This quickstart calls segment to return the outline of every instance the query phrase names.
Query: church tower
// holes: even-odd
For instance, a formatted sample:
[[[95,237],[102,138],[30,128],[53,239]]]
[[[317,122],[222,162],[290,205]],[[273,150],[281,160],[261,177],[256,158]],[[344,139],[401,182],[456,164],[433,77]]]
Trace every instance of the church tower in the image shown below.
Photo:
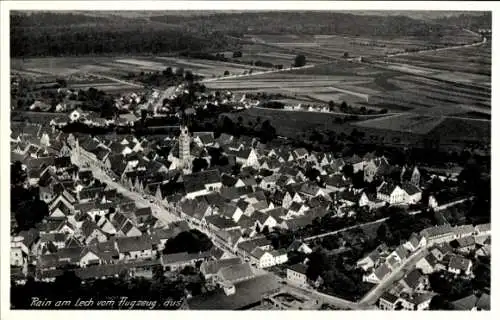
[[[191,140],[189,133],[188,127],[184,125],[180,125],[179,147],[179,152],[180,166],[181,168],[186,170],[190,170],[191,164],[190,146]]]

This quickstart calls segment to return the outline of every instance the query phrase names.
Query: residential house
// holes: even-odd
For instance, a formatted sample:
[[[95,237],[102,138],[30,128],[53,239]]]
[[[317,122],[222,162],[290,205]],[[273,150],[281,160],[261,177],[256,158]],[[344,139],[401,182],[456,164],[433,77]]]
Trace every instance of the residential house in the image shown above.
[[[200,266],[200,271],[204,276],[207,281],[210,280],[218,274],[219,270],[234,265],[241,264],[242,262],[240,258],[236,257],[236,258],[225,259],[221,260],[217,260],[213,261],[214,260],[203,261],[201,265]]]
[[[287,268],[287,281],[296,285],[303,286],[307,286],[308,281],[307,280],[307,269],[306,265],[302,264],[296,264]]]
[[[287,251],[291,252],[295,251],[300,252],[307,254],[309,254],[313,251],[312,250],[306,243],[299,240],[294,240],[288,248]]]
[[[94,221],[86,220],[85,220],[81,226],[80,229],[80,239],[83,243],[88,244],[89,244],[95,241],[100,242],[102,242],[107,241],[108,237],[97,225]]]
[[[220,174],[218,170],[208,170],[188,175],[184,175],[183,179],[184,181],[184,187],[186,192],[186,196],[188,199],[192,199],[202,195],[205,195],[212,192],[219,191],[222,186]]]
[[[383,257],[385,258],[387,256],[388,252],[388,248],[385,244],[381,244],[383,245],[380,245],[374,250],[366,256],[363,258],[357,261],[357,268],[361,268],[365,271],[367,271],[372,268],[373,268],[378,265],[379,260]]]
[[[436,258],[431,252],[424,257],[419,260],[416,264],[416,268],[422,271],[423,274],[430,274],[435,272],[439,263],[439,262]]]
[[[446,224],[445,225],[441,225],[424,229],[420,232],[420,236],[422,236],[425,240],[425,245],[429,246],[433,244],[438,243],[449,242],[455,238],[454,229],[450,225]]]
[[[202,222],[207,228],[213,232],[216,232],[222,230],[229,230],[240,229],[240,226],[231,218],[225,217],[227,216],[216,215],[212,215],[204,218],[203,222]]]
[[[349,179],[345,178],[345,176],[341,174],[332,174],[334,175],[327,176],[322,179],[325,185],[325,188],[328,193],[331,192],[343,191],[347,189],[350,185],[351,183]]]
[[[377,198],[377,195],[373,193],[362,192],[359,198],[358,202],[358,206],[361,207],[367,207],[371,210],[374,210],[382,207],[385,206],[386,202]]]
[[[412,294],[404,293],[400,295],[398,303],[401,307],[400,310],[414,311],[421,310],[426,310],[429,308],[431,300],[437,294],[433,293],[426,292],[424,293]]]
[[[325,192],[316,184],[309,182],[307,182],[302,184],[298,192],[302,195],[308,199],[309,199],[320,196],[326,196]]]
[[[376,158],[368,160],[365,160],[364,168],[363,169],[364,181],[368,182],[372,182],[376,178],[385,176],[389,174],[391,170],[391,166],[390,165],[385,157],[379,157],[381,158]]]
[[[196,263],[198,262],[202,263],[209,260],[213,255],[213,253],[209,251],[197,253],[190,253],[184,252],[169,254],[162,255],[161,260],[161,264],[165,270],[174,271],[180,270],[186,266],[190,266],[195,267]]]
[[[491,234],[491,224],[489,223],[485,224],[481,224],[474,227],[475,231],[474,234],[476,237],[479,236],[486,236]]]
[[[248,263],[239,263],[237,264],[233,264],[220,268],[214,277],[216,282],[223,284],[227,284],[228,283],[233,284],[251,279],[256,276],[252,270],[252,269]]]
[[[491,300],[490,295],[484,293],[480,296],[472,294],[458,300],[451,302],[455,310],[468,311],[489,311],[491,308],[490,303],[491,305]]]
[[[243,212],[238,206],[231,204],[225,204],[220,213],[227,218],[234,220],[237,223],[243,214]]]
[[[288,257],[287,252],[285,249],[281,249],[279,250],[274,250],[270,252],[273,257],[274,257],[274,261],[275,265],[279,265],[287,262],[288,261]]]
[[[403,285],[404,291],[405,291],[411,294],[418,292],[424,292],[429,285],[429,280],[420,269],[414,269],[407,274],[399,283]]]
[[[119,253],[120,260],[127,260],[150,259],[153,257],[153,250],[151,237],[148,235],[143,235],[141,236],[116,238],[116,247]]]
[[[455,274],[459,275],[463,275],[467,276],[471,275],[472,271],[472,261],[468,259],[458,255],[452,255],[450,258],[448,265],[448,271]]]
[[[420,202],[422,198],[422,191],[417,185],[410,183],[403,182],[402,187],[406,194],[406,197],[405,202],[408,204],[415,204]]]
[[[425,241],[422,236],[413,233],[407,242],[403,244],[404,247],[411,252],[413,252],[422,247],[425,246]]]
[[[473,236],[469,236],[461,238],[460,238],[453,240],[450,244],[454,249],[460,253],[465,254],[466,254],[474,250],[476,246],[476,242]]]
[[[378,284],[379,283],[390,275],[391,271],[391,269],[387,264],[383,263],[384,264],[381,264],[370,273],[366,275],[363,276],[363,281],[371,283]]]
[[[399,301],[399,297],[394,295],[389,292],[384,292],[380,297],[378,302],[378,306],[380,310],[390,310],[388,311],[396,310]]]
[[[236,163],[240,164],[243,167],[252,167],[259,168],[259,165],[258,156],[254,148],[245,148],[238,151],[237,150],[236,157]]]
[[[411,168],[404,166],[401,171],[400,177],[402,183],[408,182],[416,186],[420,186],[421,174],[419,170],[416,165],[412,168]]]
[[[353,168],[353,172],[356,173],[363,170],[365,162],[362,158],[355,154],[354,155],[350,157],[345,159],[345,164],[351,165]]]

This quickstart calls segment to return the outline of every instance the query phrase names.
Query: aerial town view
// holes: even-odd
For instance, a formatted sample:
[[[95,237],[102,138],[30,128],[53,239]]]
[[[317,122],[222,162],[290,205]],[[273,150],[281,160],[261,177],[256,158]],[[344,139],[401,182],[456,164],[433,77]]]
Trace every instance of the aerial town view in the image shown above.
[[[491,101],[492,13],[488,11],[10,11],[10,309],[179,310],[490,310],[491,236]]]

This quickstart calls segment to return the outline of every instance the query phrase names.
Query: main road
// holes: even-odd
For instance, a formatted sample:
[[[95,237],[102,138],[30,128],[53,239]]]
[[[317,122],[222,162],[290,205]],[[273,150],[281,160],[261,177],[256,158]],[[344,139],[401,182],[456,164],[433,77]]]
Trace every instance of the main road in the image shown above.
[[[100,168],[89,164],[88,168],[92,171],[94,177],[98,180],[104,183],[109,187],[116,190],[123,195],[128,198],[134,201],[137,207],[142,208],[146,207],[150,207],[154,216],[166,225],[170,225],[172,222],[181,221],[180,217],[173,213],[169,210],[164,207],[157,204],[158,203],[151,202],[144,197],[144,195],[138,192],[130,190],[120,183],[115,181],[105,172]],[[84,167],[80,159],[75,156],[75,154],[72,154],[71,159],[74,164],[80,167]],[[80,157],[84,157],[82,154]]]
[[[427,248],[420,248],[415,252],[399,267],[390,274],[387,278],[383,280],[378,284],[363,297],[359,302],[359,304],[364,305],[371,305],[375,303],[383,293],[387,291],[393,284],[403,278],[406,274],[406,273],[414,268],[416,263],[428,253]]]

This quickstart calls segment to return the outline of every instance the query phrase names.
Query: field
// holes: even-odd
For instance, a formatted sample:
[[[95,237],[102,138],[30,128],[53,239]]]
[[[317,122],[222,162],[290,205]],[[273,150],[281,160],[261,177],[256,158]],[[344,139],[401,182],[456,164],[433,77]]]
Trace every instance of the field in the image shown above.
[[[392,63],[410,64],[413,66],[423,67],[437,71],[441,71],[442,78],[451,73],[450,77],[457,81],[481,83],[483,85],[489,85],[491,81],[491,43],[489,42],[477,47],[466,47],[452,50],[429,52],[405,56],[392,57],[387,60]]]
[[[318,113],[303,111],[287,111],[271,109],[253,108],[236,113],[229,113],[225,115],[230,117],[233,121],[237,121],[237,118],[241,116],[244,119],[246,124],[249,120],[256,124],[257,117],[262,121],[269,120],[272,126],[276,128],[277,131],[277,135],[288,137],[300,137],[303,132],[315,130],[332,130],[349,134],[354,127],[350,127],[348,123],[340,124],[336,123],[336,118],[344,118],[341,116],[333,114]]]
[[[445,33],[430,39],[428,37],[424,39],[416,37],[394,38],[384,38],[378,37],[367,38],[350,36],[334,35],[265,35],[246,35],[246,39],[253,41],[262,47],[262,44],[272,47],[285,50],[290,52],[299,51],[309,56],[313,59],[327,60],[342,58],[346,52],[350,57],[365,56],[374,57],[414,50],[422,50],[431,47],[444,47],[454,45],[461,45],[471,43],[480,40],[478,36],[462,30],[450,30]]]
[[[129,91],[135,89],[138,85],[121,81],[130,73],[151,72],[160,72],[171,66],[174,72],[178,67],[209,78],[223,76],[226,71],[232,74],[241,74],[250,70],[258,71],[267,70],[263,68],[226,62],[194,59],[185,59],[169,57],[67,57],[65,58],[53,58],[11,59],[11,72],[40,81],[49,79],[62,78],[67,79],[69,87],[81,89],[92,87],[98,87],[102,90],[113,91]]]

